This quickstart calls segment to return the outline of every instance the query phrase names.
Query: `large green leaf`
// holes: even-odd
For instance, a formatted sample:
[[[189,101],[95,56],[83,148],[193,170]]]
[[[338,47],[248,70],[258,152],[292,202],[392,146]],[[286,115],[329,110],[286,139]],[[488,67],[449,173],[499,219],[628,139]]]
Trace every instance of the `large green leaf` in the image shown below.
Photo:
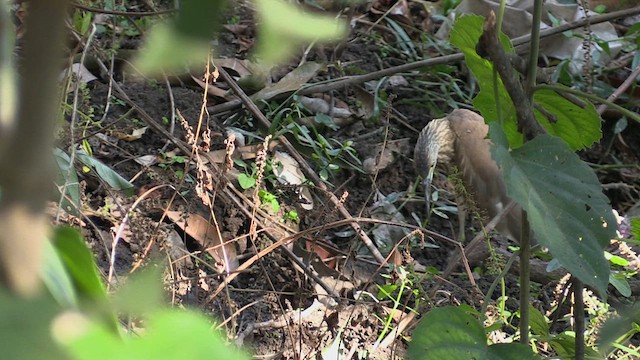
[[[27,298],[21,297],[8,293],[3,287],[0,291],[0,333],[0,347],[2,351],[1,359],[39,360],[44,359],[68,359],[52,337],[52,323],[60,308],[47,293],[40,296]]]
[[[474,99],[474,107],[481,113],[488,123],[498,120],[496,97],[494,91],[493,64],[476,53],[476,49],[482,30],[484,17],[476,15],[463,15],[456,20],[451,32],[450,41],[455,46],[464,54],[466,65],[472,72],[478,82],[480,90],[478,94]],[[523,142],[523,136],[518,132],[514,105],[500,78],[498,76],[497,81],[500,110],[503,118],[503,128],[507,135],[511,148],[519,147]],[[514,52],[510,42],[506,36],[502,36],[501,41],[507,52]]]
[[[261,21],[258,22],[259,40],[256,45],[257,56],[266,64],[272,64],[284,61],[302,44],[317,41],[335,41],[347,34],[347,28],[345,23],[331,16],[303,12],[299,7],[289,2],[281,0],[255,0],[256,9]]]
[[[66,307],[77,308],[79,304],[76,290],[73,284],[73,281],[62,259],[50,241],[46,241],[44,245],[44,258],[42,272],[42,280],[50,294],[57,302],[57,303]]]
[[[495,83],[493,76],[493,64],[488,60],[484,59],[477,54],[476,47],[482,32],[484,18],[476,15],[465,15],[457,19],[451,32],[451,43],[460,49],[464,54],[467,67],[471,70],[478,82],[480,89],[478,94],[474,99],[474,106],[484,117],[488,123],[495,122],[498,118],[497,107],[499,106],[503,119],[503,129],[507,136],[511,148],[516,148],[522,145],[522,136],[517,129],[517,120],[514,106],[500,78]],[[563,139],[575,150],[584,149],[600,139],[601,135],[600,124],[600,117],[595,108],[589,101],[582,99],[576,99],[582,104],[577,104],[551,90],[545,89],[536,91],[534,95],[534,114],[539,123],[551,134]],[[505,35],[501,34],[501,42],[506,53],[514,53],[513,48],[509,40]],[[496,100],[495,86],[497,86],[498,102]],[[553,118],[551,122],[545,113]]]
[[[556,351],[557,356],[561,359],[575,359],[575,336],[573,333],[565,332],[552,337],[554,338],[549,341],[550,346]],[[584,359],[589,360],[604,360],[605,358],[592,348],[586,345]]]
[[[561,140],[549,135],[538,136],[521,147],[511,151],[507,148],[504,134],[499,127],[491,125],[490,130],[491,137],[494,141],[492,148],[492,156],[502,168],[509,196],[517,202],[528,213],[529,221],[539,243],[548,248],[554,257],[568,270],[584,282],[598,289],[604,297],[609,277],[609,267],[604,255],[603,249],[615,235],[616,223],[612,210],[593,171]]]
[[[77,360],[108,360],[112,359],[133,360],[213,359],[245,360],[251,358],[242,351],[232,347],[226,346],[222,336],[211,331],[211,325],[204,316],[192,312],[172,310],[153,311],[145,322],[146,327],[143,335],[136,335],[129,338],[123,339],[102,327],[99,323],[85,324],[86,332],[73,339],[65,338],[69,350]]]
[[[451,306],[434,309],[427,313],[414,331],[408,351],[409,357],[414,360],[440,359],[494,359],[498,360],[517,359],[537,359],[529,347],[522,344],[500,344],[488,346],[484,329],[478,320],[460,308]]]
[[[547,89],[539,90],[534,93],[534,111],[536,118],[549,134],[557,136],[566,141],[572,149],[577,150],[586,148],[600,139],[601,135],[601,127],[600,116],[596,110],[595,106],[589,101],[584,99],[577,99],[583,103],[577,104],[571,101],[552,90]],[[544,112],[553,117],[552,122],[539,110],[544,108]]]
[[[106,291],[100,277],[92,254],[86,245],[81,235],[78,230],[65,226],[56,227],[52,241],[54,246],[58,254],[68,271],[76,286],[78,292],[81,297],[98,302],[106,301],[107,297]]]

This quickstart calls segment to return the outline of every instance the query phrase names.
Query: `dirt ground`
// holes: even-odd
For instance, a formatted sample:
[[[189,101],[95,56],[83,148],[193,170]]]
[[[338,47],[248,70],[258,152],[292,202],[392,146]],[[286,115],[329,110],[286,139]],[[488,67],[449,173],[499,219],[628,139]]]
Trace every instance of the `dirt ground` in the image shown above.
[[[258,146],[269,132],[245,106],[221,112],[211,111],[228,100],[212,95],[206,101],[210,111],[202,114],[203,90],[187,73],[165,79],[140,79],[122,75],[127,59],[118,57],[113,75],[128,100],[113,88],[107,76],[88,66],[99,78],[87,84],[78,104],[80,112],[93,113],[92,120],[80,120],[72,133],[67,124],[60,133],[60,147],[66,149],[87,142],[96,158],[135,185],[135,196],[129,197],[107,185],[98,175],[81,171],[83,233],[106,277],[114,257],[114,286],[120,284],[134,271],[157,259],[168,259],[165,275],[166,298],[172,305],[200,309],[211,316],[235,344],[249,348],[258,358],[306,359],[339,346],[353,358],[387,359],[404,357],[414,321],[405,323],[414,309],[419,315],[434,306],[465,303],[477,308],[496,277],[486,262],[471,263],[472,280],[462,267],[432,291],[456,246],[443,238],[455,239],[458,225],[452,186],[444,174],[437,175],[434,183],[440,197],[434,205],[442,212],[426,219],[422,189],[411,158],[418,133],[431,119],[450,112],[453,104],[468,108],[470,93],[442,95],[442,84],[453,80],[432,68],[399,74],[381,84],[376,81],[309,96],[342,106],[353,113],[334,130],[316,124],[313,132],[343,144],[350,142],[361,163],[380,162],[380,149],[391,149],[381,156],[389,163],[370,173],[362,171],[365,165],[349,166],[344,158],[333,159],[339,169],[329,174],[326,190],[311,181],[301,185],[281,184],[267,168],[260,188],[276,195],[280,209],[272,211],[270,203],[254,206],[256,188],[244,190],[238,183],[238,173],[249,172],[236,162],[234,170],[225,170],[224,158],[200,156],[205,163],[200,165],[173,142],[186,143],[188,132],[178,119],[182,116],[199,139],[200,154],[224,150],[230,128],[244,136],[246,144],[236,143],[236,152],[246,145]],[[310,82],[368,73],[417,60],[400,51],[387,27],[373,24],[380,14],[365,6],[348,40],[337,45],[314,47],[305,57],[305,62],[340,62],[340,66],[318,71]],[[617,115],[611,114],[604,123],[605,135],[601,143],[580,155],[595,166],[614,208],[626,212],[637,202],[638,166],[615,170],[607,164],[637,164],[640,155],[639,126],[631,121],[621,134],[613,134]],[[254,42],[253,14],[242,4],[230,12],[237,21],[224,27],[219,37],[215,58],[245,59]],[[366,219],[358,222],[386,257],[391,251],[390,265],[378,266],[365,246],[328,194],[334,194],[353,218]],[[545,312],[554,298],[554,282],[533,285],[533,303]],[[272,123],[282,120],[276,106],[295,107],[287,94],[258,105]],[[406,278],[411,285],[397,303],[379,295],[379,285],[386,289]],[[504,279],[508,308],[517,310],[518,280],[513,271]],[[312,149],[301,146],[289,132],[287,138],[315,172],[322,170]],[[409,12],[413,24],[425,24],[431,33],[440,26],[417,6]],[[442,65],[462,85],[472,83],[462,63]],[[415,37],[416,53],[420,57],[436,56],[441,50]],[[211,176],[205,204],[197,191],[199,168]],[[191,231],[183,219],[190,216],[206,219],[205,230]],[[275,83],[300,62],[300,57],[273,71]],[[377,119],[369,119],[377,85],[383,106]],[[269,160],[279,151],[293,156],[282,139],[266,153]],[[492,233],[494,247],[507,254],[509,242]],[[148,125],[148,117],[169,131],[174,126],[170,137]],[[415,226],[403,228],[379,224],[377,219]],[[469,239],[478,232],[479,220],[465,230]],[[246,151],[248,165],[255,161],[256,147]],[[114,248],[113,240],[121,225],[125,230]],[[97,48],[109,48],[107,37],[99,39]],[[414,228],[427,224],[426,229],[440,235],[429,235]],[[142,136],[127,136],[144,127],[149,127]],[[301,190],[306,189],[313,203],[311,209]],[[225,90],[229,87],[219,78],[216,87]],[[210,135],[209,149],[204,148],[204,134]],[[402,335],[389,334],[400,324]],[[233,276],[225,273],[230,262]],[[228,244],[222,252],[219,239]],[[173,120],[172,107],[180,112]],[[493,300],[504,294],[494,291]],[[134,40],[125,46],[138,47]],[[307,109],[307,121],[314,118]],[[202,70],[193,76],[202,79]]]

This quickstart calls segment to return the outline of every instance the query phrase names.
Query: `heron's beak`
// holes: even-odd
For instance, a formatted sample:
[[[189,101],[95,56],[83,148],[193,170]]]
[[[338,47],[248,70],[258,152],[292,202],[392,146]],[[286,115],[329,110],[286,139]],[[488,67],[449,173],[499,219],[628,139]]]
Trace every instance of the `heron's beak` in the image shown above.
[[[430,165],[428,172],[426,176],[423,180],[424,193],[425,201],[425,212],[426,216],[429,216],[431,208],[431,185],[435,169],[435,164],[431,166]]]

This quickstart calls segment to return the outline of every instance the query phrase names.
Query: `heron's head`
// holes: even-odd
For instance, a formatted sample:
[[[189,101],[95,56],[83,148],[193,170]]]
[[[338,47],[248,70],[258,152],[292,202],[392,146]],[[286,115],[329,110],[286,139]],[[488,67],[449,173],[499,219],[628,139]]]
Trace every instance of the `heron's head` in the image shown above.
[[[432,120],[424,127],[419,136],[414,152],[414,163],[417,173],[422,176],[425,195],[425,199],[427,214],[430,210],[430,188],[435,170],[438,164],[445,166],[449,164],[453,157],[455,141],[455,137],[449,126],[449,120],[446,118]]]

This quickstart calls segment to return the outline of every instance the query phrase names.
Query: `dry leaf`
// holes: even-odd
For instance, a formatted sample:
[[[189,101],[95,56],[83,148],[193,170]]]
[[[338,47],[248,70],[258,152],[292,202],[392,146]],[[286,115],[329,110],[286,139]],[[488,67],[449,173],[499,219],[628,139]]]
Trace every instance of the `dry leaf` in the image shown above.
[[[226,243],[221,247],[222,242],[219,236],[219,233],[213,224],[200,215],[191,213],[186,214],[178,211],[168,211],[166,216],[170,219],[186,233],[199,243],[198,244],[210,254],[218,264],[226,264],[226,266],[220,266],[218,270],[231,272],[238,268],[238,260],[234,244],[230,243]]]
[[[139,139],[145,134],[148,127],[144,127],[137,129],[133,130],[131,134],[127,134],[117,131],[113,131],[112,134],[114,136],[120,140],[131,142]]]
[[[214,96],[227,99],[228,100],[229,100],[234,97],[229,95],[227,91],[227,90],[222,89],[214,85],[210,84],[209,83],[206,87],[207,91],[208,94]],[[195,76],[191,75],[190,75],[193,80],[202,88],[204,89],[206,84],[204,84],[206,83]]]

